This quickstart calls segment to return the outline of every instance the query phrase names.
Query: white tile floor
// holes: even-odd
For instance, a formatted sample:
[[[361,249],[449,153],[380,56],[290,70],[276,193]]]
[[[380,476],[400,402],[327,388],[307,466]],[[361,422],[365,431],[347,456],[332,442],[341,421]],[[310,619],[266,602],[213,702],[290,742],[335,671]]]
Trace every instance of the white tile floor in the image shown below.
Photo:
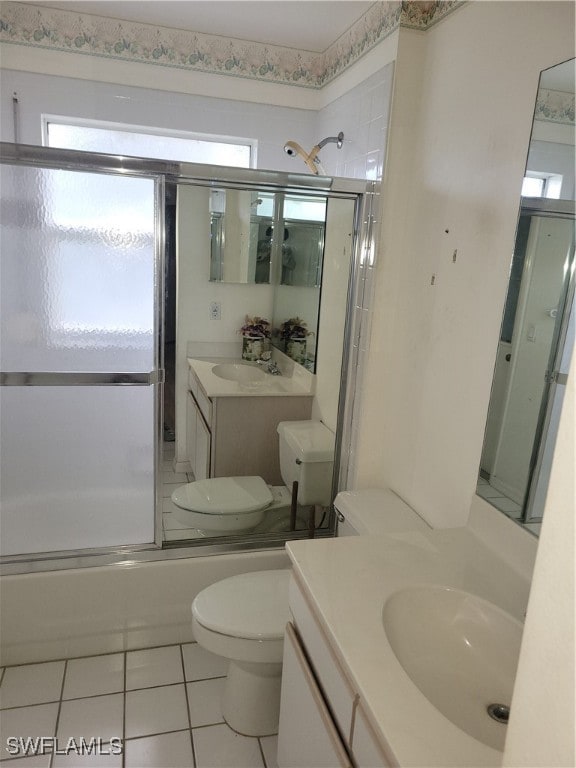
[[[221,713],[220,698],[227,667],[227,661],[209,653],[194,643],[10,667],[0,671],[0,768],[64,768],[106,766],[110,768],[276,768],[276,737],[250,738],[237,734],[224,723]],[[123,739],[123,754],[79,755],[73,751],[69,754],[39,754],[15,757],[7,750],[9,737],[55,737],[60,752],[72,737],[78,745],[81,739],[101,738],[107,752],[113,752],[111,738]]]
[[[501,491],[492,487],[486,479],[479,477],[477,487],[477,494],[501,511],[505,513],[509,516],[516,519],[520,518],[522,514],[522,506],[506,497]]]
[[[518,504],[505,496],[498,490],[492,487],[487,479],[480,477],[477,484],[477,494],[501,511],[513,519],[518,521],[522,516],[522,507]],[[540,535],[541,527],[541,522],[523,523],[526,529],[537,535]]]

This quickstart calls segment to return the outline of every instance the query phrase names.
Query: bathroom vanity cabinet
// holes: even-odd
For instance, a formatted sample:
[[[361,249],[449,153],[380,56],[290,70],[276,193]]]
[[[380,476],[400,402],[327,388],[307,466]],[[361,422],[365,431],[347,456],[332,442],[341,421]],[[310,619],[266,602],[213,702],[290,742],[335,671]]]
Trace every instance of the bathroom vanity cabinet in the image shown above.
[[[277,425],[283,420],[306,420],[311,417],[312,395],[294,396],[238,395],[208,396],[194,372],[190,369],[187,405],[187,452],[192,471],[196,480],[216,477],[258,475],[271,485],[281,485],[283,481],[280,474]]]
[[[361,698],[353,682],[346,675],[296,580],[293,576],[290,583],[290,609],[292,620],[287,626],[284,648],[283,675],[278,743],[278,768],[341,768],[387,768],[391,765],[363,710]]]

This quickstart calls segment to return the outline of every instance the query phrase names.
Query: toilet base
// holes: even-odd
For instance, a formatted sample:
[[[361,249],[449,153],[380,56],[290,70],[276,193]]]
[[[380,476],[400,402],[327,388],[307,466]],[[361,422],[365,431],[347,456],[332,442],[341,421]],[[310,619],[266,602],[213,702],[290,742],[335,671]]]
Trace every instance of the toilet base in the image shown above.
[[[278,730],[282,664],[253,663],[231,660],[222,698],[222,713],[225,720],[231,728],[240,734],[248,736],[264,736],[276,734]]]

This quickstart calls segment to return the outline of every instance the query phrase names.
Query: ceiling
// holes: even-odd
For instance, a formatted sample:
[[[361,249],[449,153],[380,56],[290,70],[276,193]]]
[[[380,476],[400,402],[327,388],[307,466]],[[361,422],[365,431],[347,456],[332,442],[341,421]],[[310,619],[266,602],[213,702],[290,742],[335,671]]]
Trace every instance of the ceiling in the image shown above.
[[[95,14],[129,21],[189,30],[207,34],[229,37],[317,52],[324,51],[368,10],[373,3],[360,0],[119,0],[66,0],[59,2],[30,0],[33,4],[87,14]]]

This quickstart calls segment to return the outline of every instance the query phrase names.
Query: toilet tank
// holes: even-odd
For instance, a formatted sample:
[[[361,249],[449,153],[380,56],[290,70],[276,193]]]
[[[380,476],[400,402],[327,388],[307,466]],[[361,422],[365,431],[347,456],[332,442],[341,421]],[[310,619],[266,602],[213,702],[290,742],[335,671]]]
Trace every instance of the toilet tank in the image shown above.
[[[366,489],[355,491],[341,491],[336,497],[334,504],[338,519],[337,536],[360,536],[402,533],[410,531],[427,531],[431,528],[412,508],[390,489]]]
[[[283,480],[290,491],[294,481],[298,481],[298,503],[302,505],[318,505],[327,506],[332,502],[331,495],[334,459],[335,435],[321,421],[286,421],[278,423],[280,468]]]

